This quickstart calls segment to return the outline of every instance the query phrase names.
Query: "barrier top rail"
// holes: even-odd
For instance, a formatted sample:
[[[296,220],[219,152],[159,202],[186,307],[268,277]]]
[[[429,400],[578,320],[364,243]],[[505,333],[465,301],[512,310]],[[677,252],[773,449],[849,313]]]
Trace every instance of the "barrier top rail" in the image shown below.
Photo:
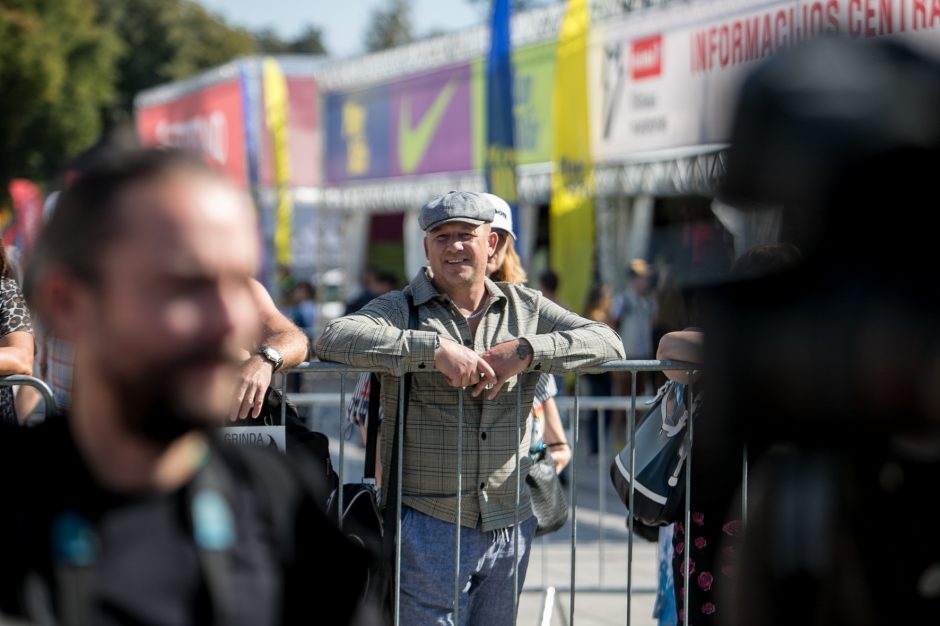
[[[8,375],[6,376],[0,376],[0,387],[13,386],[30,386],[36,388],[42,396],[45,402],[46,414],[50,413],[56,407],[52,390],[46,382],[32,376],[24,375]]]
[[[702,365],[687,362],[666,360],[615,360],[606,362],[598,366],[575,370],[578,373],[595,373],[621,371],[633,372],[654,371],[702,371]],[[373,370],[362,368],[358,368],[342,364],[322,361],[307,361],[295,367],[283,370],[283,373],[303,373],[307,372],[326,373],[337,373],[341,374],[369,372]],[[421,372],[433,372],[433,369],[428,369]]]

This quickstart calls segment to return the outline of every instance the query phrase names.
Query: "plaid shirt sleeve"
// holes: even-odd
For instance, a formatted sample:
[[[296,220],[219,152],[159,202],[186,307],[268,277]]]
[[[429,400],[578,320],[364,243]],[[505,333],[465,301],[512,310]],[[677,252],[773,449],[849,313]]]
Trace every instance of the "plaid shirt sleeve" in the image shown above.
[[[613,360],[624,359],[624,351],[622,342],[614,330],[605,324],[588,320],[573,313],[544,297],[539,297],[538,324],[537,333],[523,335],[532,347],[534,355],[529,369],[545,373],[564,373],[570,370],[589,367]]]
[[[337,362],[381,373],[400,376],[405,373],[432,368],[438,336],[435,332],[412,330],[405,330],[408,325],[408,311],[407,302],[403,292],[390,292],[372,301],[357,313],[334,320],[329,324],[317,342],[316,351],[320,360]]]

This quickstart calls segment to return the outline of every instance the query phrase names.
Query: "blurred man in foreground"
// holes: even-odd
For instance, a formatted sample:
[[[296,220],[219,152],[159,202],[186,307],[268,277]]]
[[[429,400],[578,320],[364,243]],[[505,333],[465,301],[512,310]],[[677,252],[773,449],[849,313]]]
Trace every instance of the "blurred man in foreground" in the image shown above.
[[[304,484],[282,459],[263,450],[226,448],[212,439],[211,427],[226,420],[235,390],[241,348],[260,338],[259,307],[253,285],[259,254],[253,210],[247,198],[194,157],[170,150],[127,154],[119,161],[89,171],[67,191],[39,239],[29,269],[27,291],[48,328],[74,344],[75,373],[71,412],[53,417],[35,429],[0,433],[0,471],[10,477],[4,514],[0,519],[0,610],[43,623],[51,612],[62,624],[277,624],[309,621],[317,607],[330,606],[340,624],[349,622],[357,604],[365,561],[323,518]]]

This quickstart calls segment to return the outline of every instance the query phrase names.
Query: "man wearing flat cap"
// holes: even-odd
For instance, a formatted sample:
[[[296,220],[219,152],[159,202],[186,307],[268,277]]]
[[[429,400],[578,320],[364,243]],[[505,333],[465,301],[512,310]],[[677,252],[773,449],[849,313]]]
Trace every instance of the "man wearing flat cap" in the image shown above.
[[[456,550],[458,415],[462,399],[462,428],[459,589],[460,624],[514,624],[513,566],[519,562],[518,582],[522,586],[536,524],[524,478],[528,471],[529,434],[524,410],[518,427],[518,406],[529,408],[541,373],[561,373],[624,357],[622,342],[608,326],[586,320],[554,304],[535,290],[514,284],[493,282],[484,275],[488,258],[495,253],[498,237],[490,228],[495,208],[481,193],[451,191],[423,205],[419,219],[428,263],[403,290],[382,295],[355,314],[332,321],[317,343],[318,358],[375,370],[381,377],[384,415],[382,442],[383,475],[388,476],[398,412],[399,379],[406,373],[415,373],[407,401],[402,469],[401,577],[400,624],[452,624]],[[417,327],[409,331],[410,305],[416,307]],[[517,454],[519,458],[521,494],[516,505]],[[516,524],[519,529],[517,546],[513,539]]]

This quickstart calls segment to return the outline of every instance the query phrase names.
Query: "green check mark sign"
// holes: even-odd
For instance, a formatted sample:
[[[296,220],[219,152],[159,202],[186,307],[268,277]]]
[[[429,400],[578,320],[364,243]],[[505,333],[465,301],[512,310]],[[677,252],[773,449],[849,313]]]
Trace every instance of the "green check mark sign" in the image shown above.
[[[442,89],[416,127],[412,127],[410,99],[408,94],[404,94],[401,99],[398,123],[398,152],[399,162],[402,173],[407,174],[413,173],[418,167],[426,153],[444,114],[456,90],[458,80],[454,76]]]

